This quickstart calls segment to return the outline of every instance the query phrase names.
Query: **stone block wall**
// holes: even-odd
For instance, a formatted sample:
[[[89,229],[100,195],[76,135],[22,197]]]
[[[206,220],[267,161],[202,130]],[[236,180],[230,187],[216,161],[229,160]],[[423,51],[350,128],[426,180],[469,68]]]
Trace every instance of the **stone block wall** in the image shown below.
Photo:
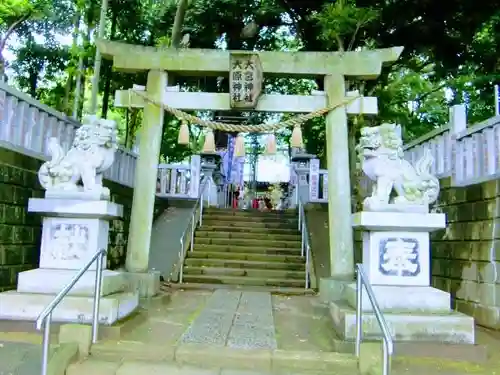
[[[451,293],[454,308],[475,318],[477,323],[495,329],[500,329],[500,181],[496,180],[463,187],[450,187],[450,180],[444,180],[441,185],[442,190],[436,209],[447,214],[447,228],[431,234],[432,282],[433,286]]]
[[[28,198],[33,197],[41,197],[43,193],[35,172],[40,164],[38,160],[4,149],[0,147],[0,291],[16,288],[17,273],[37,267],[39,259],[39,249],[41,234],[41,217],[27,213]]]
[[[110,224],[107,264],[109,269],[117,269],[125,265],[126,249],[127,244],[129,227],[133,196],[133,189],[107,180],[105,180],[103,184],[111,190],[111,201],[115,203],[123,205],[123,217],[115,220],[112,220]]]
[[[41,164],[40,160],[0,146],[0,291],[15,289],[17,282],[17,273],[38,267],[42,220],[40,215],[27,212],[28,199],[32,197],[43,197],[43,191],[38,181],[37,172]],[[113,269],[124,267],[133,194],[133,189],[110,181],[105,180],[105,185],[110,188],[112,201],[124,205],[124,214],[123,218],[112,221],[110,225],[110,236],[108,250],[108,268]],[[156,214],[166,208],[166,200],[157,199]]]

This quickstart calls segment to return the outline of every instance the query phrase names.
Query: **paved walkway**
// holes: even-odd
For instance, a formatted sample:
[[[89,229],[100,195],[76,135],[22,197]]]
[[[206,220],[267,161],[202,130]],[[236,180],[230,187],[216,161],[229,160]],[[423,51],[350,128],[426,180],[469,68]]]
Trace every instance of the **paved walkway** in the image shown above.
[[[174,345],[189,343],[210,344],[214,346],[224,346],[232,348],[263,349],[274,349],[330,352],[335,350],[334,334],[331,325],[328,309],[311,296],[293,296],[271,295],[265,292],[250,292],[219,289],[213,292],[200,290],[192,291],[174,291],[170,304],[148,310],[148,319],[123,335],[122,342],[139,342],[147,344]]]
[[[40,375],[41,346],[40,345],[17,342],[12,342],[0,341],[0,375]]]
[[[192,323],[180,339],[181,343],[211,344],[213,346],[224,346],[243,349],[276,349],[277,345],[270,293],[260,292],[244,292],[225,290],[220,289],[214,292],[207,302],[201,313]]]
[[[152,305],[123,333],[120,341],[109,340],[98,342],[91,358],[70,366],[66,375],[126,375],[140,373],[182,375],[270,375],[263,365],[271,362],[273,371],[277,362],[280,374],[296,375],[305,374],[353,375],[353,362],[349,359],[333,359],[329,357],[338,345],[331,326],[331,320],[327,307],[311,296],[280,296],[262,292],[252,292],[220,289],[216,291],[174,291],[170,303]],[[500,375],[500,361],[497,354],[500,347],[499,337],[480,334],[480,344],[491,346],[489,362],[481,365],[447,360],[414,358],[397,358],[394,362],[392,375],[462,375],[469,374]],[[6,342],[0,342],[0,375],[39,375],[40,345]],[[305,364],[303,369],[296,367],[300,362]],[[317,366],[319,371],[312,371],[311,366]],[[290,359],[294,359],[294,366],[289,366]]]

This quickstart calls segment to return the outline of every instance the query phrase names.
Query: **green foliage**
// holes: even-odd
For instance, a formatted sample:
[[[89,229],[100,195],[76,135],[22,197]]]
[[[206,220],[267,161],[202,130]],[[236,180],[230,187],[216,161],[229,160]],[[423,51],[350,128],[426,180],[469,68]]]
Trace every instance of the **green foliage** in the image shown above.
[[[29,0],[3,0],[0,4],[0,25],[5,28],[9,27],[12,22],[20,18],[27,18],[34,14],[37,8],[38,4],[33,2]]]
[[[315,21],[320,25],[321,29],[320,39],[324,42],[327,48],[335,47],[341,51],[351,50],[356,42],[356,38],[363,29],[380,16],[380,11],[370,7],[361,8],[356,6],[355,0],[339,0],[334,3],[325,4],[321,12],[312,15],[311,20]],[[344,43],[349,40],[349,45]]]
[[[35,19],[43,17],[48,17],[50,13],[50,2],[47,0],[2,0],[0,3],[0,31],[7,32],[10,28],[15,27],[20,24],[20,23],[30,19]],[[3,38],[7,36],[9,35],[4,35]]]
[[[493,113],[492,85],[499,81],[497,49],[500,38],[500,12],[494,3],[485,3],[480,7],[465,0],[457,0],[444,7],[436,7],[434,3],[417,0],[386,2],[371,0],[304,1],[300,0],[197,0],[190,2],[181,34],[190,33],[190,48],[227,48],[231,49],[296,51],[301,50],[355,50],[361,48],[379,48],[401,45],[405,46],[405,51],[398,64],[384,70],[379,80],[371,82],[349,81],[348,87],[379,98],[379,115],[373,118],[360,118],[349,126],[354,130],[361,125],[383,122],[397,122],[403,126],[405,139],[410,140],[448,121],[448,105],[468,102],[468,116],[471,122],[485,119]],[[81,73],[84,92],[78,110],[79,115],[87,113],[91,87],[95,49],[91,42],[99,17],[101,0],[0,0],[0,40],[5,39],[7,29],[14,25],[18,43],[13,50],[17,58],[12,64],[13,79],[18,86],[46,104],[71,115],[75,97],[76,77]],[[109,0],[105,38],[163,48],[169,47],[177,0]],[[146,72],[128,73],[112,71],[110,62],[105,61],[102,67],[99,91],[99,111],[118,122],[121,142],[128,147],[132,145],[142,120],[142,110],[113,108],[114,91],[146,83]],[[191,126],[192,143],[189,147],[177,145],[179,122],[166,114],[161,152],[164,159],[178,161],[201,148],[203,137],[199,128]],[[264,92],[299,95],[322,89],[322,81],[266,77]],[[321,157],[325,155],[325,126],[323,117],[305,123],[303,134],[307,150]],[[216,92],[227,91],[227,79],[221,85],[212,77],[180,77],[174,77],[183,90]],[[241,30],[250,22],[258,24],[258,32],[252,37],[242,38]],[[72,46],[62,45],[55,34],[73,35]],[[287,144],[291,128],[277,133],[279,145]],[[255,122],[278,120],[266,114],[253,116]],[[84,69],[77,69],[81,58]]]
[[[20,88],[30,93],[30,95],[38,99],[39,95],[38,88],[41,86],[50,87],[55,83],[57,86],[58,76],[66,67],[68,59],[68,52],[67,48],[52,44],[39,44],[35,42],[33,38],[29,38],[25,45],[14,50],[17,57],[11,67],[17,74],[17,82]],[[38,81],[42,79],[42,85]]]

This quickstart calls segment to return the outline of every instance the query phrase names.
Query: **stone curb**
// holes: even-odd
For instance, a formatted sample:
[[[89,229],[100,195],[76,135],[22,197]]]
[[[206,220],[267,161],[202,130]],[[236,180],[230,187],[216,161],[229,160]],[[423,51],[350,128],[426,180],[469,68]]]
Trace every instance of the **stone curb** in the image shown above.
[[[218,346],[189,343],[178,346],[172,345],[159,346],[147,345],[139,342],[127,341],[122,341],[118,343],[99,343],[94,345],[91,352],[92,358],[111,360],[132,360],[176,362],[180,364],[193,365],[216,369],[231,368],[250,370],[273,371],[315,371],[315,374],[324,373],[331,373],[340,369],[356,371],[358,360],[352,355],[343,353],[275,350],[261,349],[240,349]]]

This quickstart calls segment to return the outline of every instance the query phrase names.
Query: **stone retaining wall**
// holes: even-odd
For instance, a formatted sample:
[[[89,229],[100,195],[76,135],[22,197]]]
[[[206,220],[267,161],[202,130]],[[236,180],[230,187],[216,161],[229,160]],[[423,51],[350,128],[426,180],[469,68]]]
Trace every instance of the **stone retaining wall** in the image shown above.
[[[39,258],[39,248],[41,233],[41,218],[27,212],[28,198],[33,197],[41,197],[43,194],[35,172],[40,164],[38,160],[4,149],[0,147],[0,291],[15,288],[18,272],[31,269],[37,266]]]
[[[441,194],[435,208],[447,215],[447,228],[431,234],[431,253],[432,275],[431,282],[434,287],[451,293],[453,308],[466,314],[473,316],[478,324],[495,329],[500,329],[500,180],[490,181],[465,187],[451,187],[449,178],[441,181]],[[329,272],[326,268],[322,270],[323,265],[330,259],[326,251],[321,253],[320,249],[326,249],[328,225],[327,220],[327,205],[311,205],[307,213],[310,230],[314,264],[317,272]],[[362,262],[362,231],[354,229],[355,262]],[[320,221],[311,225],[316,216]],[[318,243],[321,237],[323,243]],[[317,216],[320,212],[324,216]]]
[[[5,148],[0,147],[0,291],[15,289],[19,272],[38,267],[41,235],[41,215],[27,213],[28,199],[32,197],[43,197],[43,191],[38,181],[37,172],[41,164],[40,160],[25,155]],[[133,189],[116,183],[105,180],[105,184],[111,191],[112,201],[124,205],[124,218],[111,222],[108,261],[108,267],[113,270],[121,267],[125,264],[126,246],[133,193]],[[163,210],[166,206],[166,200],[157,200],[157,211]]]
[[[450,180],[441,181],[442,191],[437,205],[437,209],[447,214],[447,229],[431,233],[432,281],[433,286],[451,293],[454,308],[475,318],[477,323],[495,329],[500,329],[500,193],[500,182],[495,180],[465,187],[450,187]]]

